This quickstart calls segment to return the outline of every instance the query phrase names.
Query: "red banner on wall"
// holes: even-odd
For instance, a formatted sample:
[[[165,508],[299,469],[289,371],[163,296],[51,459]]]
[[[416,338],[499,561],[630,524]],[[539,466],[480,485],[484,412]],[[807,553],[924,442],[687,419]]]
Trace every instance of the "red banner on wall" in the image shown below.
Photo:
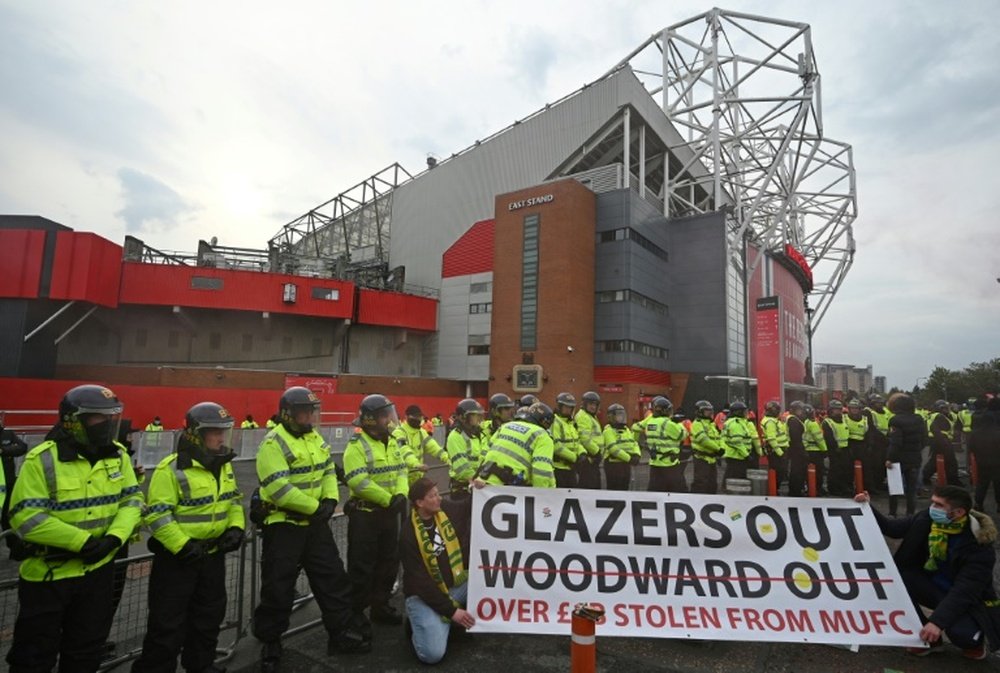
[[[305,387],[321,396],[327,394],[337,394],[338,379],[335,377],[325,377],[294,375],[285,375],[285,385],[286,389],[290,387],[297,386]]]
[[[776,296],[757,298],[753,323],[754,349],[754,369],[757,381],[758,418],[763,418],[763,407],[768,401],[777,400],[784,408],[783,391],[783,377],[784,361],[782,350],[781,298]]]

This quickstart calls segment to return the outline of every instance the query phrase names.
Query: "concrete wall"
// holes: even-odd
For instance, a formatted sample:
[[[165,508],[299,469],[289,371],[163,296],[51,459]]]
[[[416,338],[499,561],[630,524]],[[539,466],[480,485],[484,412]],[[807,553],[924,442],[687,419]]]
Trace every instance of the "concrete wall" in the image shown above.
[[[439,312],[438,359],[437,375],[443,378],[465,381],[486,381],[489,376],[489,355],[469,355],[470,346],[488,346],[491,341],[491,327],[492,311],[472,313],[470,307],[474,304],[480,307],[493,302],[492,286],[493,272],[442,278]],[[478,289],[483,285],[489,285],[487,290]],[[472,292],[472,286],[477,286],[478,292]]]

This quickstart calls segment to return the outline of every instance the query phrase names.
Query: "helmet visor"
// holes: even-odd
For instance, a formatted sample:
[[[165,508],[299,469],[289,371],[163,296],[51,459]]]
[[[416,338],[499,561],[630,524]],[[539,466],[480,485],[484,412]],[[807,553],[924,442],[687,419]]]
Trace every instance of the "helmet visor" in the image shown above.
[[[85,444],[94,447],[108,447],[118,440],[121,421],[120,410],[119,413],[112,414],[89,412],[79,412],[77,415],[85,436]]]
[[[609,413],[609,422],[613,424],[624,425],[626,422],[626,411],[623,409],[619,409]]]
[[[318,403],[293,405],[290,410],[290,415],[293,426],[301,432],[307,432],[315,428],[319,427],[321,420],[321,405]]]
[[[207,451],[217,454],[226,454],[232,451],[232,442],[233,428],[232,424],[226,425],[211,423],[200,425],[197,431],[203,446]]]

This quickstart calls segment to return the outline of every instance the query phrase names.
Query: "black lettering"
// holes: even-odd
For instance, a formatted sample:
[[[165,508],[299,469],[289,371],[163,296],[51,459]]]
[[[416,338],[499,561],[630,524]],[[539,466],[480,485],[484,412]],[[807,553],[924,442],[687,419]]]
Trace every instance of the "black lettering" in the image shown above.
[[[535,511],[534,504],[535,500],[533,496],[524,496],[525,510],[525,539],[547,541],[551,540],[551,535],[543,531],[537,531],[535,528]]]
[[[625,501],[619,500],[596,500],[595,505],[598,508],[606,508],[611,510],[595,537],[595,543],[620,544],[628,544],[628,539],[627,535],[614,535],[610,532],[624,511],[626,507]]]
[[[862,571],[866,571],[871,582],[873,589],[880,600],[886,600],[887,595],[878,570],[885,570],[885,564],[881,562],[855,562],[855,566]]]
[[[592,568],[588,558],[580,554],[572,553],[565,556],[560,566],[560,574],[563,584],[568,590],[576,592],[584,591],[589,588],[593,577]],[[580,566],[580,570],[571,570],[570,565],[577,562]],[[575,577],[579,577],[579,581],[573,582]]]
[[[813,540],[807,539],[802,525],[800,509],[792,508],[789,512],[790,523],[793,536],[798,544],[803,547],[811,547],[818,551],[824,550],[828,548],[831,542],[831,537],[824,514],[820,508],[812,508],[813,516],[817,533],[817,537]]]
[[[863,515],[861,508],[827,508],[827,514],[831,516],[839,517],[842,521],[851,543],[853,550],[861,550],[865,548],[862,542],[853,517],[859,517]]]
[[[709,559],[705,561],[705,574],[709,577],[708,582],[709,592],[712,597],[719,597],[718,585],[722,585],[729,597],[735,598],[737,594],[730,579],[731,571],[729,565],[725,561],[713,559]]]
[[[512,539],[518,537],[518,519],[516,513],[510,512],[500,515],[500,521],[507,525],[504,529],[498,528],[493,521],[493,511],[500,504],[516,504],[517,498],[512,495],[497,495],[488,499],[483,505],[481,517],[484,530],[492,537],[499,539]]]
[[[746,519],[747,530],[752,540],[759,548],[769,551],[779,550],[784,547],[787,537],[787,530],[784,522],[776,510],[766,505],[760,505],[750,509],[747,514]],[[771,541],[766,540],[760,533],[757,521],[760,516],[765,516],[770,519],[775,530],[775,539]]]
[[[664,507],[668,546],[678,546],[677,537],[678,530],[685,532],[688,547],[699,547],[698,540],[692,526],[695,519],[695,512],[690,505],[680,502],[665,502]]]
[[[557,574],[555,562],[551,556],[543,552],[534,552],[525,559],[525,581],[532,588],[538,590],[545,590],[552,586],[556,579]],[[535,569],[536,561],[540,561],[543,568]],[[535,573],[541,574],[541,579],[535,579]]]
[[[668,577],[670,573],[671,558],[661,558],[661,567],[657,568],[655,559],[648,557],[643,558],[643,567],[639,568],[639,560],[633,556],[628,556],[630,568],[637,591],[644,595],[649,593],[650,580],[653,581],[655,593],[659,595],[666,595],[668,586]]]
[[[656,518],[642,517],[643,510],[648,511],[657,509],[657,503],[645,501],[633,501],[631,509],[634,535],[634,544],[641,545],[658,546],[662,544],[662,540],[658,537],[646,537],[643,529],[650,526],[655,526],[657,522]]]
[[[564,541],[566,533],[571,530],[576,531],[580,542],[588,543],[591,541],[589,532],[582,509],[578,500],[574,499],[567,499],[564,502],[555,534],[554,540],[558,542]]]
[[[798,598],[809,599],[813,599],[818,597],[822,589],[822,585],[818,580],[818,576],[813,568],[807,564],[802,562],[791,562],[786,565],[784,571],[784,582],[789,591]],[[796,572],[800,573],[800,579],[803,579],[803,585],[807,584],[802,576],[803,575],[808,579],[808,585],[801,587],[796,583]]]
[[[724,520],[725,508],[722,504],[715,503],[704,506],[701,510],[700,518],[705,525],[719,534],[718,539],[705,539],[701,542],[705,547],[712,548],[723,548],[728,547],[732,540],[732,533],[729,527]],[[717,520],[711,515],[718,514],[722,520]]]
[[[740,578],[739,582],[741,593],[744,598],[759,598],[767,595],[770,590],[770,581],[768,581],[768,575],[762,566],[752,561],[736,561],[735,566],[737,576]],[[756,575],[756,579],[748,574],[747,570],[752,570]]]
[[[598,555],[595,560],[596,564],[597,580],[598,593],[615,593],[622,590],[625,586],[628,579],[626,566],[622,560],[615,556],[605,555]]]
[[[678,577],[675,582],[674,595],[679,596],[683,594],[685,588],[690,587],[694,589],[698,596],[703,597],[705,593],[698,578],[697,573],[691,560],[686,558],[680,558],[678,561],[677,573]]]
[[[495,561],[491,561],[488,550],[484,549],[480,551],[485,582],[488,588],[495,588],[498,574],[502,574],[502,581],[504,588],[512,588],[514,584],[517,574],[522,552],[514,552],[510,563],[507,562],[507,551],[497,550]]]
[[[820,569],[825,579],[838,581],[827,581],[830,593],[839,598],[846,600],[852,600],[858,597],[860,592],[851,563],[842,561],[841,565],[844,574],[844,578],[834,578],[832,570],[829,563],[825,562],[820,562]],[[846,584],[846,587],[841,587],[842,584]]]

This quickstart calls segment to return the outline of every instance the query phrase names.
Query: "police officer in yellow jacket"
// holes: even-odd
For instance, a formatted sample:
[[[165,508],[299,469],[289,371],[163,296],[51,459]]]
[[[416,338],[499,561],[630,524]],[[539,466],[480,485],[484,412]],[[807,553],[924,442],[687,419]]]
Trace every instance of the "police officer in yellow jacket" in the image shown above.
[[[721,433],[721,440],[724,451],[725,465],[724,479],[745,479],[752,456],[758,455],[761,449],[760,439],[755,426],[746,416],[748,408],[744,402],[738,400],[729,404],[729,414],[723,426]]]
[[[59,420],[43,443],[28,452],[10,497],[11,526],[32,554],[20,564],[19,611],[14,628],[13,643],[7,657],[11,671],[51,671],[59,657],[60,670],[86,673],[97,671],[113,617],[113,556],[140,523],[143,500],[128,454],[116,441],[123,406],[111,390],[99,385],[82,385],[67,391],[59,406]]]
[[[762,447],[762,454],[767,456],[769,468],[775,470],[778,485],[787,480],[788,466],[785,454],[789,447],[789,440],[787,424],[781,417],[782,406],[776,399],[766,402],[764,409],[764,416],[760,422],[761,432],[763,436]]]
[[[396,441],[391,434],[391,426],[398,422],[394,406],[386,396],[374,394],[365,397],[360,404],[358,423],[361,430],[352,437],[344,452],[344,468],[351,496],[344,510],[349,514],[348,537],[348,572],[352,586],[352,604],[356,622],[365,623],[365,636],[370,635],[370,628],[364,620],[363,610],[370,607],[370,621],[387,624],[402,624],[401,614],[388,603],[399,566],[398,550],[400,515],[406,513],[409,484],[406,469]]]
[[[410,405],[406,410],[405,422],[398,423],[392,433],[400,450],[401,456],[408,470],[408,480],[411,484],[424,475],[429,468],[425,461],[425,456],[430,455],[446,465],[450,464],[448,454],[438,443],[430,433],[423,428],[424,417],[419,405]]]
[[[581,459],[577,464],[577,484],[579,488],[601,489],[601,480],[600,465],[603,458],[603,434],[600,422],[597,418],[601,401],[600,397],[596,392],[588,391],[581,396],[581,407],[574,416],[574,422],[579,435],[581,454]]]
[[[803,418],[804,428],[803,441],[806,453],[807,466],[806,467],[808,477],[808,466],[812,464],[815,468],[817,495],[822,496],[828,495],[824,483],[824,476],[826,472],[825,462],[827,449],[823,429],[816,417],[815,408],[808,404],[803,407]]]
[[[561,488],[571,488],[577,486],[577,473],[576,466],[579,461],[587,459],[586,454],[581,445],[578,431],[572,419],[576,404],[575,397],[570,393],[564,392],[557,395],[554,421],[550,430],[554,444],[554,464],[557,486]]]
[[[280,424],[269,432],[260,445],[256,460],[261,506],[265,514],[262,525],[263,542],[261,600],[254,614],[253,633],[263,644],[261,656],[263,671],[276,671],[282,654],[281,635],[288,627],[299,571],[304,570],[322,614],[324,626],[329,636],[328,653],[369,651],[370,645],[352,623],[351,587],[328,522],[335,512],[339,488],[329,446],[316,430],[320,420],[320,399],[305,387],[291,387],[284,392],[279,401]]]
[[[695,406],[695,417],[692,422],[691,435],[691,442],[694,472],[691,488],[691,493],[715,494],[718,490],[717,460],[723,455],[724,451],[719,430],[714,420],[714,409],[712,403],[706,400],[699,400]]]
[[[449,459],[449,474],[451,481],[451,490],[450,499],[461,500],[470,498],[469,487],[471,481],[475,476],[488,445],[484,440],[481,427],[486,412],[479,402],[468,397],[458,404],[455,413],[455,425],[447,436],[446,446]]]
[[[849,437],[849,431],[844,414],[844,405],[841,400],[833,399],[828,403],[828,413],[822,424],[823,433],[829,459],[828,488],[830,495],[850,497],[853,493],[853,482],[851,458],[848,447]]]
[[[626,410],[621,404],[612,404],[607,409],[608,422],[603,431],[602,441],[604,454],[604,468],[607,490],[629,490],[631,479],[631,470],[633,466],[638,465],[640,458],[640,447],[632,431],[628,426]]]
[[[553,411],[545,404],[537,402],[528,407],[520,409],[513,420],[504,424],[493,436],[490,448],[484,457],[477,476],[488,483],[500,485],[519,485],[543,488],[554,488],[556,484],[552,463],[553,443],[548,431],[554,421]]]
[[[674,421],[671,416],[673,409],[672,401],[663,396],[657,396],[651,402],[651,415],[641,422],[645,433],[646,442],[650,457],[648,491],[684,493],[689,492],[684,472],[685,467],[681,460],[681,445],[688,436],[688,432],[682,424]]]
[[[177,658],[183,647],[181,662],[186,671],[210,673],[224,670],[214,666],[220,626],[225,617],[227,599],[225,554],[238,549],[243,543],[245,523],[240,494],[231,463],[233,456],[231,441],[234,419],[224,407],[212,402],[202,402],[191,407],[186,414],[184,429],[178,440],[177,451],[163,459],[154,471],[149,487],[145,521],[152,533],[148,545],[154,556],[150,578],[148,624],[141,655],[132,668],[133,673],[170,672],[176,670]]]
[[[487,447],[493,435],[498,432],[501,426],[512,419],[515,412],[515,403],[509,396],[503,393],[496,393],[489,398],[489,417],[482,424],[482,431]]]

